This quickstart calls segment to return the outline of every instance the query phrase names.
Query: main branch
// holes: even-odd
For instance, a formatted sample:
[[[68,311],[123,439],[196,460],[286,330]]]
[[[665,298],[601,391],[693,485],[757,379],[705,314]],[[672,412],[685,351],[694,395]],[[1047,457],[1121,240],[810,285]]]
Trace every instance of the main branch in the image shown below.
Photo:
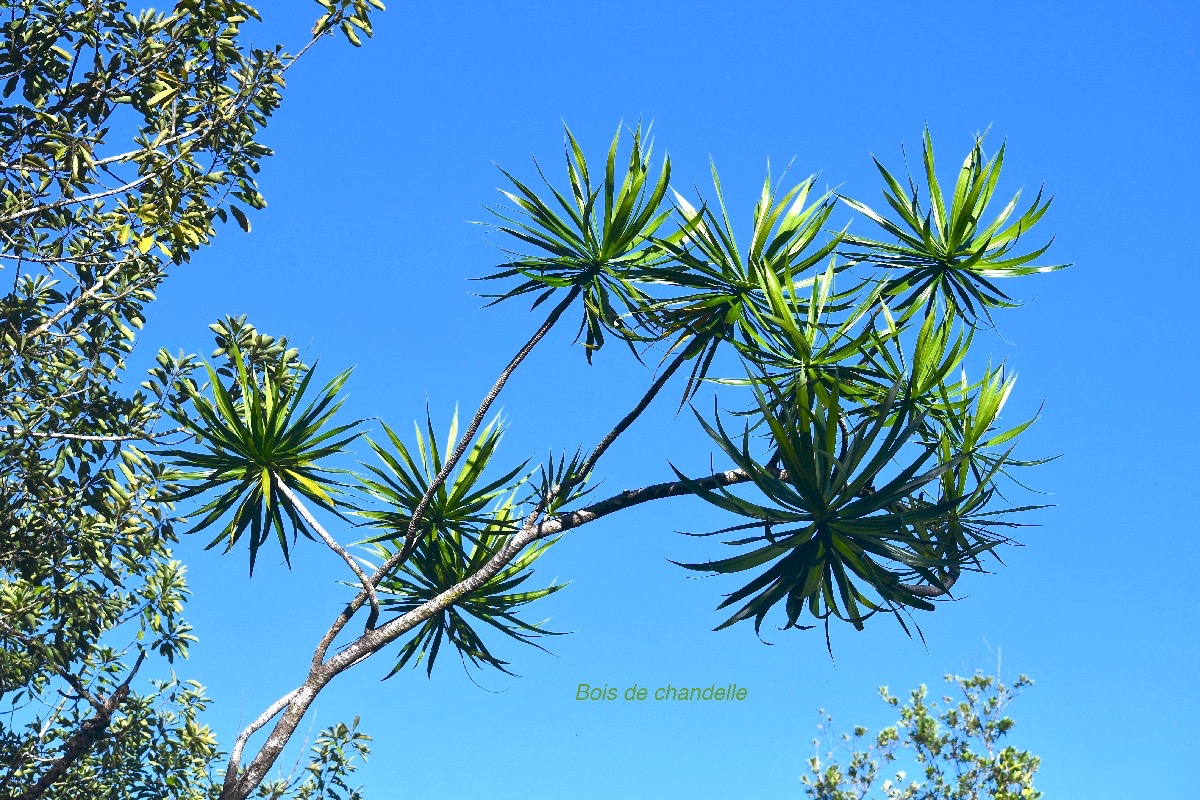
[[[510,375],[547,332],[575,298],[578,290],[572,290],[509,364],[479,408],[469,428],[412,515],[404,548],[364,581],[364,590],[347,606],[318,644],[305,682],[272,705],[239,737],[220,800],[243,800],[257,787],[295,732],[317,695],[333,678],[371,656],[475,590],[506,567],[529,544],[590,523],[621,510],[655,500],[688,495],[751,481],[750,475],[741,468],[717,473],[692,481],[670,481],[621,492],[581,509],[544,516],[545,499],[487,563],[466,578],[409,612],[374,628],[379,608],[373,604],[372,615],[363,633],[326,660],[329,647],[358,609],[369,600],[377,583],[406,558],[417,540],[416,525],[437,488],[441,486],[466,449],[490,407]],[[635,406],[589,454],[575,478],[582,480],[607,450],[646,409],[676,371],[689,359],[686,351],[671,361]],[[238,763],[247,738],[272,719],[277,719],[265,742],[243,772]],[[909,586],[922,597],[946,595],[959,575],[954,570],[942,586]],[[773,474],[786,481],[786,470],[772,469]],[[569,481],[557,490],[558,494],[570,491]]]
[[[510,563],[528,544],[582,526],[619,511],[650,501],[694,494],[696,489],[710,490],[747,482],[751,477],[740,468],[710,475],[690,482],[672,481],[624,491],[584,508],[541,519],[532,516],[485,565],[474,573],[417,608],[376,628],[369,629],[329,659],[315,658],[303,684],[277,701],[240,736],[235,750],[237,758],[231,759],[221,800],[245,800],[272,767],[318,694],[333,678],[368,658],[482,585]],[[244,772],[239,772],[238,763],[246,738],[282,712],[264,744]],[[945,582],[945,588],[930,586],[913,586],[921,596],[934,597],[946,594],[957,578],[953,572]],[[323,655],[332,640],[328,633],[317,650]],[[365,601],[365,593],[355,599],[359,608]],[[786,479],[786,472],[780,471],[779,477]]]

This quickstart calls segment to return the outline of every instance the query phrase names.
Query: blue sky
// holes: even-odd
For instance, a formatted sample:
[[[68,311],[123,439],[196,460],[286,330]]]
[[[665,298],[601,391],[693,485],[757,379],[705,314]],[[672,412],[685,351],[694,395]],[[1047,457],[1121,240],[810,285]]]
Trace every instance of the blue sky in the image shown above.
[[[277,150],[260,177],[269,205],[246,236],[232,226],[161,289],[138,353],[147,363],[159,346],[209,353],[208,324],[226,314],[246,314],[264,332],[287,335],[330,375],[355,364],[346,416],[380,417],[403,431],[429,407],[442,430],[456,402],[470,411],[538,318],[517,303],[484,311],[468,278],[486,273],[499,257],[479,225],[503,180],[492,163],[533,179],[532,155],[557,170],[565,120],[591,153],[602,153],[619,122],[653,121],[658,152],[670,151],[677,188],[708,187],[708,158],[718,165],[736,223],[745,227],[768,162],[873,204],[881,201],[870,154],[901,170],[901,143],[916,155],[923,126],[930,127],[944,167],[953,169],[979,131],[1009,145],[1002,192],[1046,190],[1057,198],[1041,229],[1058,235],[1050,255],[1074,268],[1003,285],[1026,306],[997,316],[1000,333],[979,336],[973,358],[1003,360],[1021,376],[1004,420],[1020,422],[1045,406],[1021,447],[1027,456],[1064,454],[1030,478],[1053,496],[995,574],[964,578],[961,600],[920,618],[924,644],[885,620],[833,630],[831,660],[820,632],[773,634],[768,648],[745,625],[713,634],[723,583],[692,577],[666,560],[703,556],[706,545],[673,533],[728,525],[718,511],[689,500],[664,501],[573,532],[544,559],[538,575],[572,582],[538,609],[568,635],[548,641],[552,656],[527,648],[502,650],[522,677],[478,674],[479,689],[449,657],[431,680],[412,670],[380,683],[392,664],[383,656],[340,678],[317,702],[315,729],[358,714],[376,742],[361,778],[373,797],[607,798],[616,796],[797,798],[820,707],[844,726],[888,721],[874,689],[938,685],[944,673],[993,668],[1002,652],[1004,675],[1029,674],[1038,682],[1014,706],[1014,744],[1044,757],[1039,787],[1050,797],[1190,798],[1200,645],[1190,605],[1200,529],[1184,508],[1196,478],[1195,254],[1170,242],[1196,225],[1194,144],[1200,13],[1189,3],[601,2],[393,3],[361,50],[330,39],[291,72],[285,102],[265,138]],[[303,542],[291,572],[266,560],[250,582],[243,553],[222,557],[189,540],[178,550],[191,567],[191,618],[202,641],[179,673],[203,681],[216,701],[211,721],[228,744],[242,724],[300,681],[313,644],[339,608],[338,560]],[[649,377],[614,348],[589,369],[565,328],[530,360],[500,401],[511,427],[502,449],[513,462],[593,442],[634,402]],[[667,461],[700,472],[713,448],[693,419],[665,401],[621,441],[602,466],[605,493],[671,478]],[[749,690],[743,703],[670,705],[576,702],[577,684],[737,684]],[[251,29],[257,44],[301,43],[319,7],[278,0],[258,4],[266,23]]]

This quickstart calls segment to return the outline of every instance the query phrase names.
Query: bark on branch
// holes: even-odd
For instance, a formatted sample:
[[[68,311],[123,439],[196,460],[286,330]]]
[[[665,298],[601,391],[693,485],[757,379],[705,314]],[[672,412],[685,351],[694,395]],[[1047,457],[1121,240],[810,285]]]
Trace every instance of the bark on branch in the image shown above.
[[[317,695],[333,678],[371,656],[482,585],[508,564],[530,543],[595,521],[610,514],[650,501],[694,494],[693,488],[714,489],[750,481],[749,475],[742,470],[736,469],[710,475],[687,484],[681,481],[666,482],[624,491],[579,510],[562,513],[541,520],[531,517],[494,557],[478,571],[419,607],[376,628],[369,629],[330,659],[322,660],[332,638],[328,633],[319,646],[308,676],[302,685],[275,703],[239,737],[235,750],[238,758],[231,760],[221,800],[244,800],[262,780],[292,736]],[[244,772],[238,772],[241,750],[249,736],[278,715],[283,712],[262,747]],[[921,585],[908,587],[922,597],[936,597],[947,593],[959,575],[957,569],[951,569],[943,587]],[[780,471],[779,476],[786,479],[786,472]],[[365,600],[357,599],[359,608]]]
[[[408,558],[419,537],[418,529],[419,523],[434,497],[467,449],[491,406],[502,390],[508,379],[541,339],[545,336],[580,293],[580,287],[574,286],[565,297],[550,313],[543,324],[518,352],[502,372],[487,395],[479,406],[470,424],[459,440],[455,449],[424,493],[410,519],[406,533],[404,545],[398,553],[376,572],[379,580],[397,564],[402,563]],[[372,626],[377,615],[373,615],[368,621],[368,627]]]
[[[377,618],[379,613],[379,604],[374,585],[360,565],[318,522],[299,498],[292,491],[279,475],[274,475],[275,483],[280,491],[293,505],[304,520],[318,535],[326,545],[346,563],[358,578],[371,606],[372,612],[372,618]]]
[[[693,494],[692,490],[680,480],[656,484],[632,490],[627,490],[579,510],[561,513],[544,520],[536,528],[536,538],[546,538],[594,521],[602,517],[643,503],[666,498]],[[704,489],[713,489],[745,482],[750,479],[748,474],[739,469],[714,474],[696,481],[694,485]]]
[[[144,661],[146,653],[142,652],[126,678],[108,698],[94,696],[83,688],[77,679],[69,682],[95,709],[95,715],[83,721],[77,730],[65,743],[62,754],[52,762],[47,770],[37,782],[22,793],[12,796],[12,800],[37,800],[75,763],[97,743],[107,736],[113,714],[122,701],[128,696],[130,683]]]
[[[956,566],[951,566],[947,571],[942,587],[930,584],[900,584],[904,589],[919,597],[931,599],[949,595],[951,590],[961,575],[961,569]]]

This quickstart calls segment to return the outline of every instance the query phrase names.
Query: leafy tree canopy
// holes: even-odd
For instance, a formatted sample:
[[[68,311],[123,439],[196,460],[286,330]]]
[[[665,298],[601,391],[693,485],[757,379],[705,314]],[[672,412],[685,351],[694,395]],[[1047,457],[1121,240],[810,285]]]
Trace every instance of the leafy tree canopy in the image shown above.
[[[119,383],[156,290],[171,269],[186,264],[226,220],[249,230],[248,211],[265,206],[255,176],[269,151],[259,136],[281,101],[285,74],[297,57],[281,47],[254,50],[243,43],[242,25],[259,14],[239,0],[179,0],[167,11],[132,8],[121,0],[13,0],[0,13],[0,266],[9,290],[0,297],[0,698],[8,715],[0,728],[0,795],[8,797],[207,797],[210,771],[220,755],[214,734],[201,721],[207,701],[199,684],[175,678],[168,668],[185,656],[194,639],[184,618],[185,567],[170,554],[176,533],[172,482],[154,448],[170,432],[163,424],[197,358],[162,354],[149,391],[128,392]],[[287,343],[260,335],[242,320],[228,320],[216,328],[220,349],[238,346],[252,364],[277,363]],[[337,27],[356,43],[378,2],[326,0],[309,46]],[[318,760],[360,738],[334,727],[318,743]],[[292,783],[299,796],[318,797],[303,778]],[[172,677],[146,683],[150,668]]]
[[[872,736],[866,727],[858,726],[832,743],[832,718],[822,712],[819,737],[812,742],[819,752],[808,761],[809,773],[800,778],[810,800],[1038,800],[1043,794],[1034,788],[1034,779],[1041,759],[1006,742],[1016,723],[1005,714],[1013,701],[1032,681],[1023,674],[1009,687],[996,677],[977,672],[969,677],[945,675],[946,682],[957,688],[959,697],[945,696],[931,701],[927,687],[921,684],[904,702],[884,687],[879,690],[883,701],[898,712],[898,720]],[[843,760],[837,759],[833,746],[842,751]],[[911,774],[896,766],[910,766]]]

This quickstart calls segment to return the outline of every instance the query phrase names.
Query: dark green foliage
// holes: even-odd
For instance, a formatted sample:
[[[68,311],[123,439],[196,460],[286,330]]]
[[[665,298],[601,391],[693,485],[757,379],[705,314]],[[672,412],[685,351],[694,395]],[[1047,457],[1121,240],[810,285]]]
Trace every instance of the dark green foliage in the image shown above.
[[[917,185],[910,179],[910,199],[881,165],[886,197],[902,222],[893,222],[848,197],[840,199],[899,239],[897,245],[825,230],[835,197],[808,198],[816,179],[806,178],[788,191],[766,179],[755,207],[748,247],[740,248],[714,167],[715,204],[693,205],[675,193],[676,229],[666,229],[650,204],[667,196],[657,188],[640,214],[648,231],[629,240],[646,245],[620,263],[624,318],[636,323],[638,342],[692,364],[683,399],[693,397],[703,381],[750,388],[756,401],[745,411],[746,431],[737,443],[719,421],[701,423],[752,489],[767,500],[747,499],[743,488],[703,488],[700,478],[681,478],[690,491],[716,506],[750,520],[716,533],[759,529],[761,533],[729,542],[740,554],[686,565],[720,574],[764,569],[720,604],[738,608],[720,627],[751,618],[757,631],[772,608],[783,606],[786,627],[798,627],[802,616],[845,619],[858,627],[879,611],[894,614],[903,626],[909,609],[931,610],[964,571],[983,571],[982,556],[1010,541],[999,529],[1018,526],[1003,516],[1040,506],[996,507],[998,481],[1012,467],[1043,463],[1012,458],[1013,441],[1031,422],[1002,430],[998,418],[1015,380],[989,368],[976,384],[959,377],[979,313],[1012,304],[989,281],[1060,269],[1030,265],[1045,249],[1015,257],[1012,249],[1047,210],[1040,202],[1006,228],[1016,198],[986,228],[979,225],[998,182],[1004,150],[988,161],[977,138],[947,202],[936,179],[932,140],[926,131],[923,148],[930,212],[923,212]],[[555,202],[569,210],[564,194],[550,187],[554,201],[542,201],[520,183],[520,204],[539,230],[501,225],[499,229],[556,257],[531,256],[514,264],[542,264],[539,278],[515,268],[488,278],[527,278],[502,298],[533,291],[551,267],[584,264],[581,246],[564,244],[567,230],[591,229],[575,214],[573,227],[550,211]],[[591,197],[584,158],[569,133],[568,179],[576,197]],[[851,266],[869,264],[907,269],[903,276],[869,275],[840,290],[834,284]],[[739,356],[746,376],[709,378],[719,351]],[[636,134],[624,186],[637,186],[646,174]],[[615,140],[609,150],[606,186],[614,185]]]
[[[236,373],[236,393],[223,385],[220,374],[206,364],[214,403],[197,392],[190,397],[195,420],[180,408],[169,413],[206,448],[206,452],[177,449],[162,450],[174,467],[192,471],[178,473],[178,478],[192,484],[175,496],[176,502],[217,490],[223,490],[196,512],[203,516],[187,533],[194,533],[214,524],[232,510],[234,515],[208,548],[225,540],[228,553],[249,528],[250,571],[252,575],[259,549],[274,531],[286,561],[291,562],[284,520],[285,514],[294,537],[299,533],[314,538],[296,508],[277,485],[277,481],[329,511],[337,513],[334,496],[341,486],[329,478],[340,471],[317,466],[317,462],[337,453],[359,435],[342,436],[361,424],[356,422],[325,428],[345,400],[336,397],[349,376],[349,370],[334,377],[302,411],[300,406],[315,371],[267,369],[260,375],[252,369],[234,344],[229,359]]]
[[[397,434],[385,424],[383,428],[395,454],[368,439],[369,444],[385,466],[365,465],[374,477],[360,476],[359,481],[372,498],[387,505],[386,510],[359,510],[359,515],[369,520],[369,525],[387,531],[368,541],[389,541],[405,537],[413,512],[443,466],[442,452],[437,445],[431,418],[426,414],[426,438],[416,426],[417,456],[416,460]],[[495,524],[494,514],[487,506],[510,489],[512,480],[525,468],[523,463],[498,477],[485,474],[502,436],[502,428],[496,420],[480,432],[455,477],[436,491],[418,525],[418,536],[444,536],[456,533],[472,535],[481,528]],[[446,442],[446,452],[450,451],[457,441],[458,421],[454,414]]]
[[[640,127],[634,131],[632,148],[624,175],[618,173],[617,162],[620,128],[609,148],[602,185],[594,188],[586,160],[573,135],[567,130],[566,162],[570,186],[568,194],[560,193],[542,176],[554,199],[547,202],[509,173],[504,172],[517,191],[503,193],[517,208],[494,211],[501,221],[497,228],[538,251],[502,265],[487,280],[523,277],[523,282],[495,298],[493,303],[536,292],[535,308],[558,289],[573,287],[582,291],[584,311],[579,333],[585,334],[585,351],[590,364],[593,352],[603,347],[606,331],[626,340],[636,339],[645,297],[630,280],[639,268],[652,261],[651,236],[671,215],[660,207],[670,180],[670,161],[666,158],[656,180],[651,173],[651,145],[644,145]]]
[[[415,665],[425,658],[427,673],[431,673],[443,641],[451,643],[463,659],[468,659],[476,666],[487,665],[510,674],[506,663],[488,649],[477,627],[481,623],[515,640],[541,648],[534,639],[541,636],[559,634],[519,618],[516,613],[521,607],[554,593],[566,585],[555,583],[542,589],[518,590],[533,573],[531,566],[555,541],[548,540],[526,550],[474,590],[458,594],[451,605],[434,613],[416,629],[415,634],[400,650],[400,657],[388,677],[393,676],[412,660]],[[505,503],[494,510],[490,523],[470,534],[456,530],[422,539],[413,551],[412,556],[398,572],[381,583],[381,592],[390,596],[380,601],[390,612],[401,614],[412,612],[477,572],[508,544],[515,520],[512,503]],[[379,558],[386,559],[393,552],[386,545],[376,545]]]
[[[750,599],[720,627],[752,617],[757,631],[769,610],[782,601],[787,613],[786,627],[795,626],[805,611],[823,621],[834,615],[861,628],[864,620],[879,611],[896,611],[906,606],[930,610],[933,604],[914,593],[903,581],[921,579],[928,585],[943,586],[947,572],[976,564],[978,554],[994,546],[995,540],[960,537],[955,541],[935,535],[939,522],[966,499],[952,494],[925,502],[919,493],[965,457],[960,452],[930,466],[936,447],[928,446],[891,478],[881,476],[919,432],[919,422],[897,398],[900,386],[894,387],[876,415],[840,432],[838,422],[843,416],[839,397],[818,387],[796,404],[782,404],[759,393],[760,409],[776,451],[770,467],[758,463],[750,452],[748,430],[736,444],[717,420],[715,429],[702,419],[700,423],[772,503],[765,506],[739,497],[728,490],[696,492],[708,502],[756,522],[717,532],[761,527],[764,533],[729,543],[738,546],[754,544],[757,548],[738,556],[685,567],[722,573],[740,572],[775,563],[721,603],[722,608]]]
[[[525,480],[513,481],[525,465],[507,471],[499,477],[485,476],[503,432],[496,420],[481,432],[454,478],[438,489],[418,527],[420,537],[406,563],[380,583],[381,604],[389,613],[404,614],[415,610],[477,572],[505,547],[519,525],[514,500]],[[389,678],[411,661],[425,659],[429,675],[445,639],[476,666],[488,665],[507,672],[506,663],[493,655],[471,622],[482,622],[519,641],[537,646],[534,637],[555,634],[518,618],[514,612],[522,606],[560,590],[562,583],[538,590],[513,591],[532,575],[531,565],[553,544],[549,540],[527,550],[474,590],[458,595],[451,605],[432,614],[401,649],[400,657]],[[386,532],[370,539],[380,561],[386,561],[396,551],[385,543],[404,538],[413,511],[444,464],[431,423],[427,416],[427,437],[416,427],[417,459],[390,428],[383,426],[396,455],[371,441],[385,468],[366,465],[374,477],[359,477],[372,498],[385,504],[386,509],[357,511],[374,527]],[[457,414],[451,424],[445,448],[448,452],[457,440]]]

